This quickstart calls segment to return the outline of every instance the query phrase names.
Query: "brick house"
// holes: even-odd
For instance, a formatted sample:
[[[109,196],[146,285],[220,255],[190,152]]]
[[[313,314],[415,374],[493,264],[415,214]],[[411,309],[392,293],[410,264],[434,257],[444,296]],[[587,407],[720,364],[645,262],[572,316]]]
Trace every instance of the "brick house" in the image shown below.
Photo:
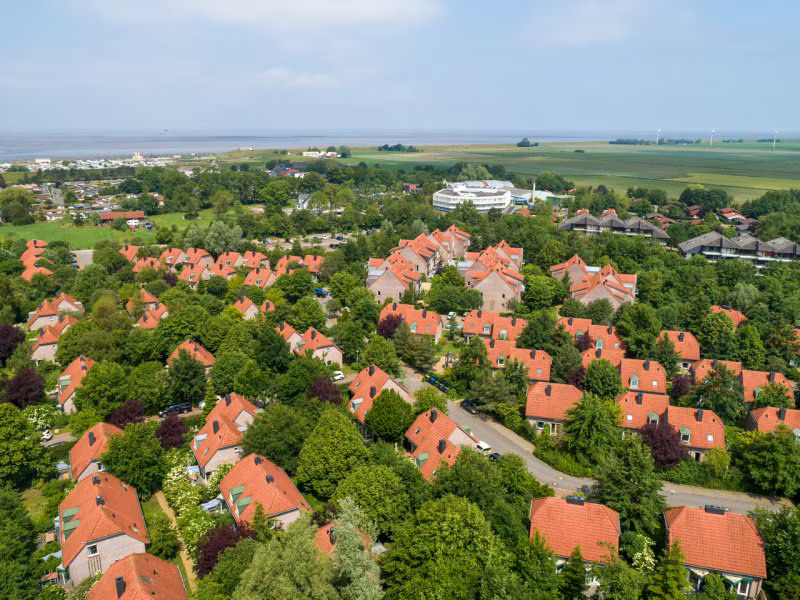
[[[185,261],[187,264],[195,267],[200,266],[205,267],[209,269],[215,263],[213,258],[205,249],[190,248],[185,251],[186,256]]]
[[[179,248],[168,248],[163,251],[159,257],[159,261],[168,268],[175,269],[186,262],[187,257],[185,252]]]
[[[549,354],[541,350],[521,348],[517,348],[514,341],[493,339],[489,340],[484,338],[483,341],[486,347],[489,366],[495,370],[504,368],[507,364],[514,360],[522,364],[527,368],[529,380],[549,381],[552,359]]]
[[[144,313],[156,307],[159,303],[158,298],[143,288],[139,288],[133,295],[129,301],[125,305],[127,311],[132,315],[136,314],[137,305]]]
[[[74,401],[74,395],[77,389],[82,385],[82,381],[88,371],[96,362],[89,357],[79,356],[71,362],[59,377],[57,395],[58,402],[65,414],[71,414],[77,411]]]
[[[510,303],[521,301],[524,277],[519,273],[501,266],[496,266],[490,269],[469,274],[465,279],[466,286],[481,293],[483,301],[483,306],[489,310],[506,310],[510,308]]]
[[[334,364],[341,367],[343,363],[343,353],[329,338],[312,327],[309,328],[297,343],[294,350],[295,354],[302,355],[308,352],[314,357],[329,365]]]
[[[446,415],[434,408],[420,414],[405,433],[404,448],[425,479],[430,481],[435,475],[439,467],[443,463],[451,466],[455,463],[462,446],[476,448],[479,440],[470,433],[459,426]]]
[[[761,392],[764,386],[770,383],[779,385],[785,389],[789,398],[793,400],[795,387],[794,383],[787,378],[781,373],[773,371],[769,372],[763,371],[742,370],[739,377],[743,390],[745,402],[753,402]]]
[[[155,329],[161,320],[170,315],[166,305],[157,302],[154,307],[147,310],[133,326],[144,329]]]
[[[434,342],[438,342],[443,332],[442,318],[439,314],[431,310],[425,309],[418,309],[409,304],[391,303],[383,307],[378,320],[381,321],[390,315],[400,315],[412,333],[420,335],[428,335],[433,336]]]
[[[668,406],[664,414],[665,421],[680,433],[682,444],[686,446],[691,456],[697,461],[701,461],[708,450],[715,448],[725,448],[725,434],[724,423],[714,412],[708,409],[676,406]]]
[[[72,479],[77,482],[95,473],[104,471],[100,458],[107,450],[109,438],[113,435],[123,435],[123,430],[112,424],[102,422],[94,425],[82,435],[70,450],[70,471]]]
[[[372,293],[376,300],[381,303],[387,299],[399,302],[406,291],[411,290],[418,293],[420,289],[421,274],[415,271],[409,261],[399,255],[392,255],[386,259],[370,259],[368,264],[367,287]]]
[[[31,359],[37,362],[43,361],[54,362],[60,336],[72,325],[78,320],[70,314],[63,314],[58,317],[56,324],[45,326],[39,333],[32,346],[32,350]]]
[[[204,425],[191,441],[190,446],[200,469],[201,477],[209,478],[215,469],[222,464],[234,464],[240,459],[242,452],[241,441],[243,433],[252,422],[257,412],[256,407],[239,394],[229,393],[217,402],[213,409],[209,412]]]
[[[464,320],[462,331],[465,338],[470,335],[477,335],[487,339],[509,340],[514,341],[518,338],[527,325],[527,321],[521,318],[501,316],[499,312],[487,310],[473,310],[468,313]]]
[[[202,260],[195,264],[188,263],[180,272],[178,276],[179,281],[186,281],[192,289],[196,289],[200,281],[207,281],[212,275],[211,267],[206,264],[207,261]]]
[[[554,383],[542,381],[537,381],[528,388],[526,404],[526,418],[538,433],[542,433],[546,425],[550,425],[550,435],[559,435],[568,411],[579,403],[583,395],[580,389],[570,384]]]
[[[141,600],[145,598],[155,598],[159,600],[188,600],[186,585],[178,568],[175,564],[146,553],[135,553],[127,556],[113,563],[87,593],[86,600]]]
[[[259,269],[257,268],[269,269],[270,264],[267,256],[261,252],[255,251],[246,251],[241,255],[244,261],[242,266],[243,266],[249,269]]]
[[[135,245],[125,244],[119,250],[120,254],[127,260],[131,262],[134,262],[140,247]]]
[[[164,268],[163,264],[157,258],[151,257],[143,257],[136,260],[132,269],[133,273],[137,274],[148,269],[158,271]]]
[[[275,282],[276,278],[275,274],[268,268],[260,267],[256,267],[246,275],[243,285],[246,286],[254,286],[264,289],[270,286]]]

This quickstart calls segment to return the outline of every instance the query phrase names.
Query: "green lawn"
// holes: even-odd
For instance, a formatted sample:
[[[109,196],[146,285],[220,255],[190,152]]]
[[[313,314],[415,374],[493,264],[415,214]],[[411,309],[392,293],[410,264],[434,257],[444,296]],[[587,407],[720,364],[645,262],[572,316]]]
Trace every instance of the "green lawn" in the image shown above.
[[[142,505],[142,509],[146,520],[147,520],[157,513],[163,513],[156,499],[155,494],[145,502]],[[189,580],[187,576],[186,570],[179,554],[171,562],[177,566],[180,571],[184,581],[188,584]]]
[[[44,512],[46,503],[46,500],[43,496],[40,489],[36,487],[31,487],[22,492],[21,496],[23,505],[33,519]]]

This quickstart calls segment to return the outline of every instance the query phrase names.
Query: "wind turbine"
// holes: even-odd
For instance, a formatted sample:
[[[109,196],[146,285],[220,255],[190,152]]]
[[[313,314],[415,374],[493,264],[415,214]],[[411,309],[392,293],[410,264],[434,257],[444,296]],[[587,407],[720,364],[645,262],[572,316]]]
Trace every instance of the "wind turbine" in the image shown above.
[[[661,130],[659,127],[657,130],[657,133],[655,145],[658,146],[659,142],[660,134]]]
[[[712,128],[711,133],[709,148],[713,147],[713,140],[715,131],[716,130]]]
[[[773,141],[773,145],[772,150],[774,151],[776,146],[776,142],[777,136],[779,133],[779,131],[775,129],[774,134]]]

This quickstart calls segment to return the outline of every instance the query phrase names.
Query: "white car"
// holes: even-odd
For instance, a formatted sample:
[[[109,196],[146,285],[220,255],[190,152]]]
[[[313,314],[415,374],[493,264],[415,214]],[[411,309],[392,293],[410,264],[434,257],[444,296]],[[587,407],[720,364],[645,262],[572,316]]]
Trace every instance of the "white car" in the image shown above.
[[[321,237],[323,239],[330,239],[331,236],[328,234],[322,234]]]
[[[334,371],[332,378],[333,381],[340,381],[344,379],[345,377],[344,373],[341,371]]]
[[[52,439],[53,435],[49,429],[47,429],[43,431],[42,430],[41,439],[43,442],[50,441],[48,440]]]
[[[483,441],[479,441],[477,444],[477,450],[481,453],[485,454],[489,454],[491,451],[491,446],[487,443]]]

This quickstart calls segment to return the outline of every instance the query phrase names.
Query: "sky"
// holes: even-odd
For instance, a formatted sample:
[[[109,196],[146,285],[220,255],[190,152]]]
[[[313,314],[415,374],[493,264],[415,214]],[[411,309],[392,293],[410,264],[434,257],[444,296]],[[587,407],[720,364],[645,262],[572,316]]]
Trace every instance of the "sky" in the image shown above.
[[[175,130],[372,129],[561,131],[707,131],[798,131],[800,87],[800,4],[791,1],[695,0],[48,0],[27,0],[4,5],[0,42],[0,131],[125,130]]]

